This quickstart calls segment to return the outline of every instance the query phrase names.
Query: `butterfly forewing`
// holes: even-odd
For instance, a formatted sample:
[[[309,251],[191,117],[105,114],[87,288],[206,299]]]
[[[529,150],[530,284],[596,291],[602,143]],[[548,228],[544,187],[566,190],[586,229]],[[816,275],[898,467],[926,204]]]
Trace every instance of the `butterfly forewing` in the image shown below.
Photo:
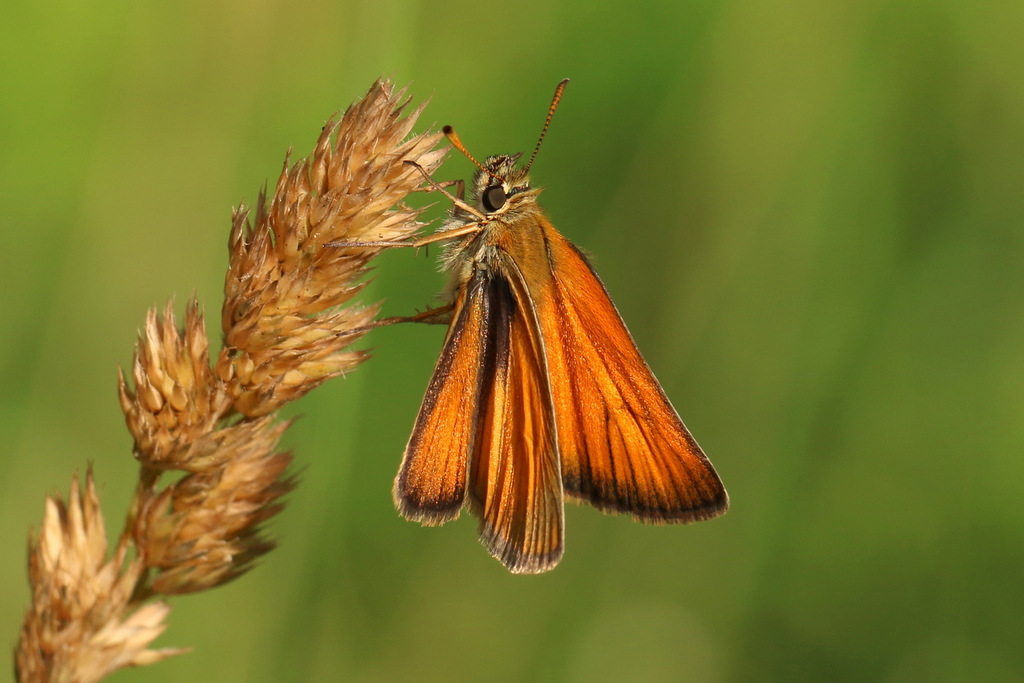
[[[480,278],[464,288],[456,300],[452,320],[444,346],[423,401],[394,486],[395,504],[406,518],[430,525],[443,523],[458,516],[465,499],[467,476],[467,461],[472,448],[478,400],[487,379],[481,371],[484,349],[479,342],[486,326],[485,293],[484,280]]]
[[[728,508],[728,497],[715,470],[683,424],[642,357],[598,277],[577,248],[543,220],[548,257],[555,276],[545,287],[545,296],[536,296],[547,355],[547,365],[555,401],[562,474],[566,493],[608,512],[628,513],[638,520],[655,523],[690,522],[717,516]]]
[[[563,549],[563,496],[559,467],[552,399],[545,367],[543,347],[532,303],[514,263],[508,262],[505,267],[488,275],[486,301],[488,328],[484,372],[491,378],[489,391],[483,392],[478,410],[478,432],[474,442],[470,476],[471,502],[480,521],[481,540],[491,553],[515,573],[532,573],[545,571],[553,567],[561,557]]]

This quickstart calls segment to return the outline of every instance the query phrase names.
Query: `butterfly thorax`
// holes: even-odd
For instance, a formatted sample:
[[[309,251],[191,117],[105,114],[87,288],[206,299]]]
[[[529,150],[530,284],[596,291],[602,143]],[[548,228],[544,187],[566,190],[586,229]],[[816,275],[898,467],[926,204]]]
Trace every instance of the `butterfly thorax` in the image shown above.
[[[449,217],[438,231],[456,230],[470,223],[483,223],[479,232],[452,240],[446,247],[441,260],[441,269],[453,274],[447,290],[452,291],[467,278],[474,267],[486,266],[496,245],[499,235],[508,231],[516,231],[518,225],[541,211],[536,199],[542,190],[530,186],[526,170],[516,165],[522,153],[510,155],[499,155],[486,158],[483,169],[476,172],[472,181],[468,203],[487,217],[483,221],[477,216],[457,206],[453,206]]]

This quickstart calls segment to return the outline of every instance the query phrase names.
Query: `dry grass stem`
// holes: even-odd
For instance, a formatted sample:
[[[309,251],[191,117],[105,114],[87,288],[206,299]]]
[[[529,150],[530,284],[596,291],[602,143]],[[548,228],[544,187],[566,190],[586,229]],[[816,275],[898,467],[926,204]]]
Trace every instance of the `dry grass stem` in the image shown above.
[[[148,649],[164,628],[170,607],[159,598],[210,589],[238,577],[275,546],[260,527],[283,508],[282,497],[296,486],[287,469],[293,457],[277,448],[288,423],[276,421],[276,410],[330,378],[347,372],[366,359],[366,353],[349,349],[378,311],[351,302],[362,288],[368,262],[380,251],[372,248],[322,248],[329,241],[404,240],[420,229],[419,212],[401,202],[423,179],[408,159],[433,172],[444,157],[440,133],[410,135],[422,107],[406,113],[407,101],[386,82],[378,82],[338,120],[328,121],[310,157],[285,167],[269,200],[261,194],[253,215],[242,206],[233,215],[222,317],[224,346],[212,364],[204,319],[195,300],[188,302],[183,326],[178,326],[170,302],[162,313],[151,309],[135,350],[130,383],[119,374],[119,396],[140,466],[139,483],[121,536],[110,555],[91,470],[87,473],[84,493],[75,477],[67,503],[58,496],[47,497],[43,526],[29,544],[29,577],[33,595],[15,655],[19,682],[97,682],[120,668],[154,663],[183,650]],[[171,470],[186,473],[174,483],[163,484],[161,475]]]

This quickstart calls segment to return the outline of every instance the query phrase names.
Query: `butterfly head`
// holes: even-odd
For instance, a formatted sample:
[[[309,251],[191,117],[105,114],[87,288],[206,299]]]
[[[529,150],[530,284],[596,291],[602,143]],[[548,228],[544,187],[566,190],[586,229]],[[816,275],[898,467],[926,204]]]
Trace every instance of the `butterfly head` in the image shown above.
[[[540,193],[540,189],[530,187],[528,172],[536,157],[568,81],[564,78],[556,88],[545,123],[533,152],[525,167],[516,166],[523,153],[488,157],[482,165],[468,152],[451,126],[444,126],[443,133],[454,146],[479,168],[473,179],[472,194],[477,206],[489,216],[502,215],[507,220],[515,216],[536,209],[536,196]]]
[[[516,165],[523,153],[493,156],[486,159],[481,170],[474,175],[472,189],[478,207],[489,215],[504,214],[522,205],[529,198],[533,198],[541,191],[530,186],[527,170]]]

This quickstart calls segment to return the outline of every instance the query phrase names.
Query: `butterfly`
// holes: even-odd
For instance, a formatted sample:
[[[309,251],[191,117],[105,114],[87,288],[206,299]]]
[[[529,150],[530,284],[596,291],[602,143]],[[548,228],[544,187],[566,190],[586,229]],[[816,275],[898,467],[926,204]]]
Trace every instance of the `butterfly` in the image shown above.
[[[461,181],[437,183],[421,168],[430,190],[442,191],[454,203],[448,218],[434,234],[412,242],[395,242],[394,246],[419,246],[438,241],[446,242],[441,265],[449,273],[448,304],[402,320],[449,324],[445,341],[413,428],[393,489],[395,504],[404,518],[435,526],[457,518],[465,506],[478,518],[480,541],[512,573],[540,573],[554,568],[564,553],[564,499],[587,502],[605,513],[627,513],[638,521],[656,524],[687,523],[716,517],[728,510],[728,496],[717,473],[679,417],[635,345],[605,287],[583,253],[556,230],[537,201],[542,190],[531,185],[528,174],[568,80],[560,82],[536,147],[527,165],[519,166],[521,154],[490,156],[481,165],[468,152],[450,126],[443,129],[450,142],[477,166],[467,201]],[[458,184],[458,197],[444,189]]]

